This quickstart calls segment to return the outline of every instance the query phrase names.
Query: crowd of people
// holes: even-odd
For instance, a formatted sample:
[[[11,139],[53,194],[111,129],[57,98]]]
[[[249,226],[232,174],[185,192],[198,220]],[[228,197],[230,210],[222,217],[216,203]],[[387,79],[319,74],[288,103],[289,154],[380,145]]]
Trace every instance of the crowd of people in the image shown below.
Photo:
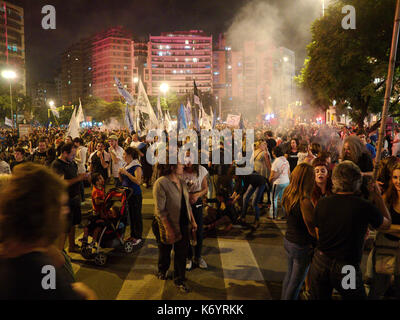
[[[96,297],[88,287],[74,281],[67,252],[80,252],[80,245],[76,241],[76,226],[82,224],[82,203],[91,203],[93,211],[81,242],[98,241],[98,234],[105,217],[102,210],[107,187],[129,188],[131,195],[128,199],[130,234],[126,238],[137,247],[143,240],[142,196],[143,188],[152,188],[155,205],[152,228],[157,240],[159,254],[157,276],[160,280],[168,279],[172,250],[174,250],[174,269],[173,278],[178,290],[185,293],[191,291],[186,282],[186,272],[196,267],[207,270],[208,266],[202,251],[203,238],[213,230],[227,233],[235,226],[255,231],[263,228],[259,218],[264,214],[271,221],[288,223],[283,245],[288,255],[288,269],[283,283],[282,300],[295,300],[301,297],[311,299],[330,299],[334,288],[345,299],[366,299],[365,281],[369,287],[368,298],[382,299],[390,287],[395,290],[396,297],[400,299],[400,196],[400,167],[398,157],[400,150],[400,131],[396,128],[393,140],[391,131],[386,134],[382,159],[379,163],[377,184],[371,180],[376,154],[377,133],[354,128],[301,125],[290,128],[270,128],[266,126],[256,128],[251,164],[254,169],[250,175],[238,175],[235,170],[241,166],[234,161],[224,162],[224,153],[234,149],[221,138],[220,143],[213,144],[208,151],[201,150],[198,143],[199,153],[209,152],[208,164],[196,164],[189,150],[183,160],[175,164],[149,164],[145,152],[156,142],[167,154],[175,150],[155,139],[147,140],[146,135],[124,129],[116,130],[84,129],[78,137],[73,138],[60,128],[36,128],[27,136],[19,137],[16,131],[0,129],[0,181],[6,180],[0,192],[0,261],[0,282],[8,284],[0,289],[0,298],[40,297],[45,298],[89,299]],[[32,276],[44,262],[49,263],[53,259],[65,277],[57,278],[57,292],[44,293],[38,288],[21,292],[21,288],[33,283],[41,274]],[[361,258],[368,236],[373,229],[377,230],[374,245],[369,256],[365,275],[361,271]],[[342,288],[343,266],[354,266],[356,278],[354,288]],[[210,162],[213,152],[220,152],[221,163],[217,164]],[[27,267],[31,270],[24,278],[17,278],[17,271]],[[85,199],[85,189],[92,187],[91,199]]]

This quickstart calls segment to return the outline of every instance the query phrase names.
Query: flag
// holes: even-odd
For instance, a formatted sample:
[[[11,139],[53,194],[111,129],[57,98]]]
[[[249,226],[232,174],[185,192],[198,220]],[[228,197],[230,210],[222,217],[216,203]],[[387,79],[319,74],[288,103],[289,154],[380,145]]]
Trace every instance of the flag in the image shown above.
[[[182,103],[181,106],[180,110],[178,114],[178,118],[177,123],[178,132],[182,129],[186,129],[187,127],[185,112],[184,106]]]
[[[130,132],[131,132],[135,129],[134,128],[133,122],[131,117],[130,112],[128,105],[129,104],[126,104],[125,115],[125,120]]]
[[[137,106],[141,112],[145,113],[149,115],[150,123],[155,129],[158,125],[158,120],[149,101],[148,97],[142,82],[143,81],[139,80],[139,89],[137,102]]]
[[[5,118],[5,125],[12,127],[13,127],[13,125],[12,120],[6,117]]]
[[[60,118],[59,112],[58,112],[57,108],[53,105],[54,106],[50,106],[50,109],[54,116],[58,118]]]
[[[85,117],[84,117],[81,101],[79,98],[79,108],[77,112],[76,119],[78,124],[79,124],[84,121],[85,121]]]
[[[68,126],[69,128],[71,127],[73,122],[75,122],[75,116],[76,118],[75,113],[76,113],[75,111],[76,109],[74,108],[72,113],[70,121]]]
[[[239,126],[240,129],[244,129],[244,124],[242,115],[240,115],[240,119]]]
[[[197,114],[197,112],[195,109],[194,116],[194,121],[195,127],[197,131],[200,131],[200,127]]]
[[[157,117],[160,121],[162,119],[163,115],[161,108],[160,97],[158,94],[157,101]]]
[[[79,137],[79,124],[76,117],[75,112],[75,108],[74,110],[71,117],[70,122],[68,127],[67,136],[71,136],[73,139]]]
[[[212,127],[214,130],[216,123],[217,118],[216,115],[216,109],[213,110],[215,111],[211,114],[213,114],[212,119]]]
[[[200,98],[198,90],[194,79],[194,104],[200,105]]]
[[[116,83],[117,89],[120,95],[123,96],[126,101],[129,105],[134,105],[134,100],[130,93],[126,90],[118,78],[114,76],[114,79]]]
[[[188,127],[192,121],[192,108],[189,100],[188,99],[187,104],[185,108],[185,113]]]

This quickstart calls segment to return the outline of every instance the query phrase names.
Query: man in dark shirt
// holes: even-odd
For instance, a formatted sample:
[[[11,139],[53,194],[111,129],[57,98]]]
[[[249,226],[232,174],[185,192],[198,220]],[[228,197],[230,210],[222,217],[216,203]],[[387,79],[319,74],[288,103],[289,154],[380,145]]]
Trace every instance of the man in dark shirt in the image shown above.
[[[314,222],[318,237],[317,246],[310,269],[311,295],[312,299],[319,300],[330,299],[334,287],[341,295],[343,299],[365,299],[366,297],[360,265],[365,236],[369,225],[376,229],[386,229],[390,227],[391,219],[377,186],[370,187],[370,192],[375,205],[355,195],[360,189],[362,178],[360,169],[352,161],[344,161],[335,167],[332,177],[334,195],[321,199],[315,209]],[[354,270],[354,279],[350,281],[350,286],[343,285],[349,282],[345,277],[349,272],[347,268]]]
[[[22,147],[18,147],[15,149],[14,158],[15,156],[15,161],[11,162],[10,167],[10,168],[12,172],[15,166],[26,162],[25,158],[24,160],[25,151]]]
[[[75,243],[75,225],[79,225],[81,222],[81,209],[80,186],[80,182],[88,178],[88,174],[77,174],[78,169],[76,164],[73,160],[76,153],[76,147],[71,143],[66,143],[61,148],[61,154],[51,165],[52,169],[66,181],[68,185],[68,190],[69,200],[68,204],[70,209],[67,234],[69,238],[69,252],[79,252],[79,248]],[[60,249],[64,249],[65,238],[62,239],[60,245]]]
[[[267,145],[269,153],[272,155],[272,151],[275,147],[277,144],[275,140],[274,138],[273,140],[273,135],[272,131],[268,131],[266,132],[265,132],[264,136],[266,140]]]
[[[46,166],[50,166],[54,159],[48,152],[47,147],[46,140],[43,138],[41,138],[38,143],[38,150],[33,153],[30,158],[30,161]]]

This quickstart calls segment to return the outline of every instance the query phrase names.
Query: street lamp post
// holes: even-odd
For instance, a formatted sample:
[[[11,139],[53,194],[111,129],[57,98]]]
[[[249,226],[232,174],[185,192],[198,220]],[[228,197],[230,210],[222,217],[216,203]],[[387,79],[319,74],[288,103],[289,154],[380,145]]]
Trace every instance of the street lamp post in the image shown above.
[[[17,75],[16,75],[15,71],[11,70],[3,70],[2,73],[2,77],[8,80],[9,80],[10,90],[10,103],[11,115],[11,119],[13,126],[12,126],[14,129],[14,123],[12,105],[12,87],[11,80],[16,78]]]

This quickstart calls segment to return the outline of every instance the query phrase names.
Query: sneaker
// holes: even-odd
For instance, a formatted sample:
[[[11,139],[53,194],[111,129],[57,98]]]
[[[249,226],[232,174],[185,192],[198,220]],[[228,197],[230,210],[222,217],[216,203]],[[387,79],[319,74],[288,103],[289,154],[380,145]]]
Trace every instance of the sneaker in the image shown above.
[[[186,270],[188,270],[188,271],[192,269],[193,265],[193,264],[192,260],[187,259],[186,264]]]
[[[201,269],[207,269],[208,267],[207,263],[205,261],[201,256],[196,262],[196,263],[199,267]]]
[[[176,284],[177,289],[182,293],[189,293],[191,291],[189,287],[184,283],[179,283],[181,284]]]
[[[140,244],[142,241],[142,239],[137,239],[133,241],[133,245],[135,245],[135,246]]]

